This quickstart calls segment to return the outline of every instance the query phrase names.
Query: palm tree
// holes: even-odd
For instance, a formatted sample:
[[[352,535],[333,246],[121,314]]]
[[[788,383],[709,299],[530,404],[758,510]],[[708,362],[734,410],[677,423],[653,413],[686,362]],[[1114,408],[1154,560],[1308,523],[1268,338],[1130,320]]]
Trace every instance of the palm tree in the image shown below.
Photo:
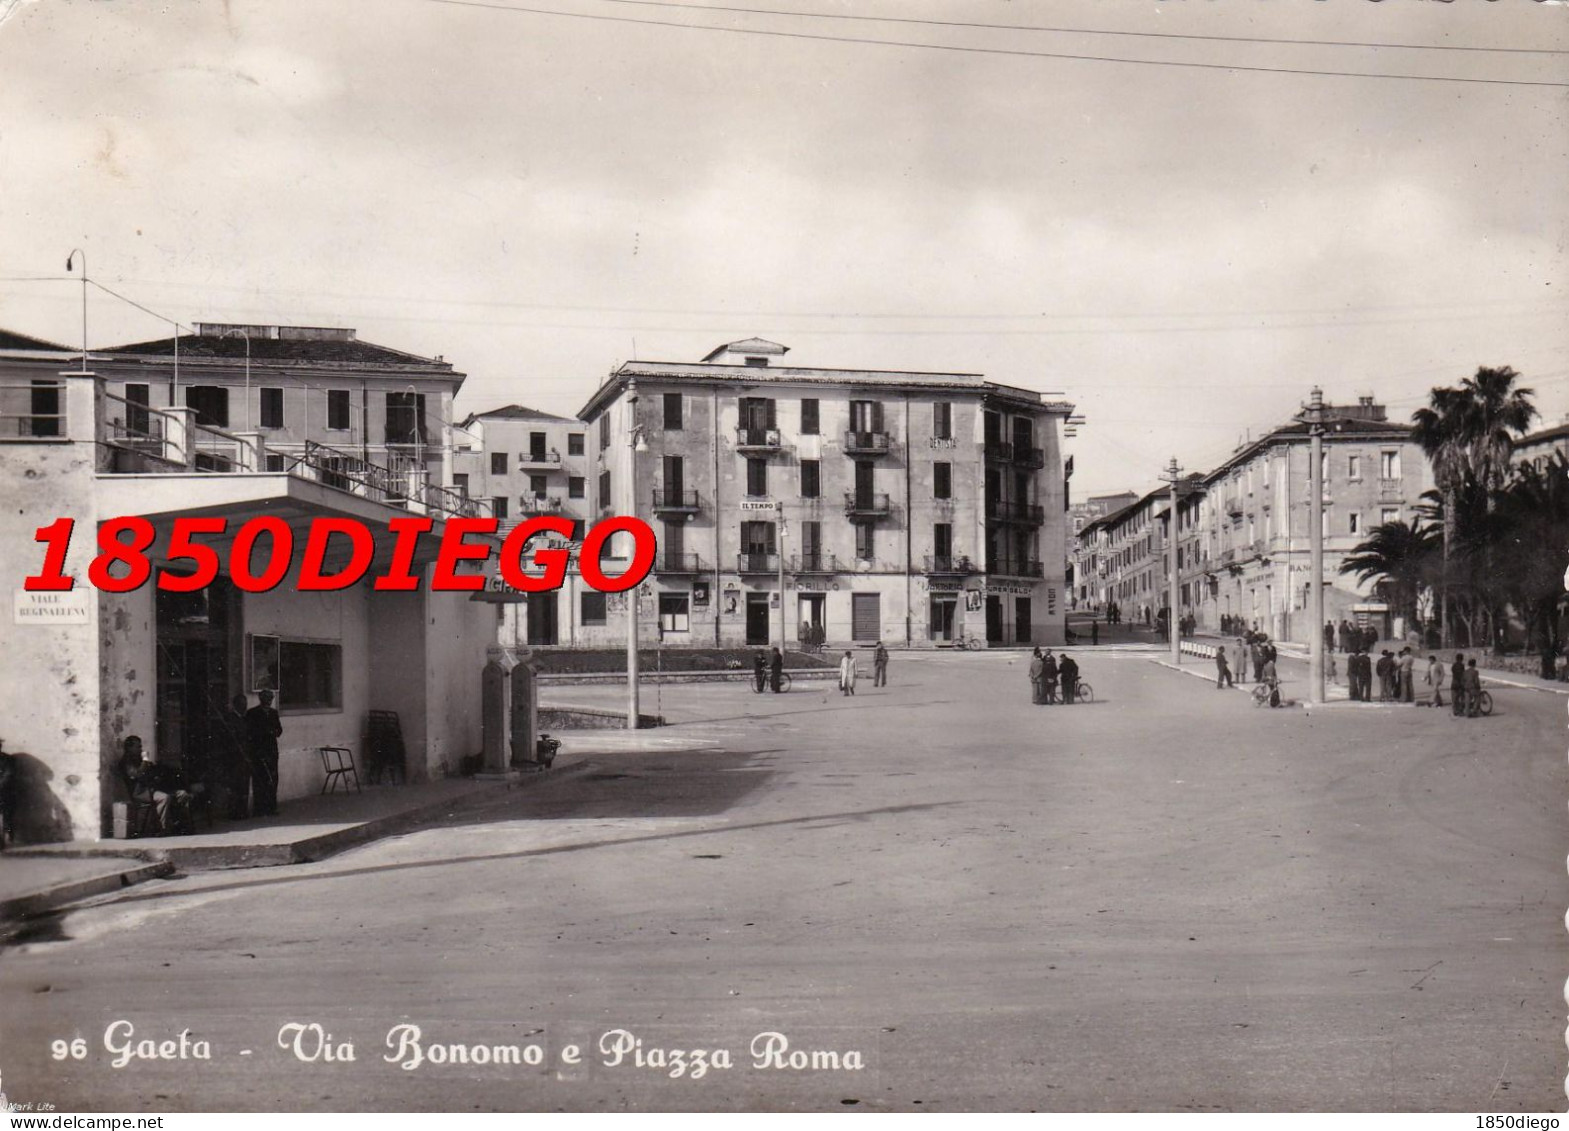
[[[1339,573],[1356,574],[1359,582],[1380,579],[1397,613],[1414,619],[1418,596],[1423,586],[1429,582],[1435,572],[1434,555],[1440,544],[1440,535],[1433,526],[1424,526],[1419,519],[1412,523],[1397,521],[1382,524],[1372,529],[1366,539],[1357,545],[1341,564]]]
[[[1489,545],[1504,548],[1509,554],[1510,567],[1502,579],[1510,600],[1525,618],[1542,653],[1542,678],[1552,678],[1559,646],[1559,608],[1564,592],[1562,565],[1569,557],[1569,459],[1560,451],[1542,469],[1527,463],[1519,467],[1507,487],[1499,494],[1496,512],[1491,515]]]
[[[1432,465],[1437,484],[1444,497],[1443,560],[1443,597],[1439,605],[1440,628],[1446,647],[1449,642],[1449,625],[1444,610],[1448,600],[1448,562],[1456,537],[1456,491],[1465,478],[1472,477],[1490,492],[1499,490],[1507,477],[1515,433],[1523,434],[1538,414],[1532,402],[1533,389],[1513,387],[1519,375],[1512,367],[1482,367],[1457,388],[1440,387],[1430,390],[1429,405],[1413,414],[1413,439],[1420,445]]]

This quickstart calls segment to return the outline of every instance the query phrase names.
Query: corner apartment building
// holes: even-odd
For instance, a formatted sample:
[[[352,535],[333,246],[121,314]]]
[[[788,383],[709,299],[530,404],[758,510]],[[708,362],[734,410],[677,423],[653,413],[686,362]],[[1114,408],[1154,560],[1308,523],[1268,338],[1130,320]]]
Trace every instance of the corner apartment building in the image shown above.
[[[1204,493],[1193,507],[1191,543],[1181,573],[1186,612],[1193,613],[1202,629],[1218,632],[1222,615],[1237,617],[1278,639],[1307,642],[1316,627],[1308,622],[1311,503],[1308,496],[1310,444],[1308,425],[1296,421],[1281,426],[1242,448],[1203,478]],[[1387,635],[1392,629],[1387,606],[1352,576],[1339,574],[1340,565],[1378,524],[1412,520],[1423,493],[1432,487],[1430,468],[1408,425],[1389,422],[1385,408],[1368,395],[1353,405],[1325,406],[1327,425],[1323,438],[1325,618],[1372,624]]]
[[[698,362],[630,362],[617,369],[581,409],[598,469],[593,489],[597,513],[635,514],[651,524],[658,538],[659,556],[642,605],[665,644],[762,644],[818,627],[831,642],[941,645],[978,638],[997,645],[1063,641],[1064,485],[1058,430],[1073,406],[972,374],[811,368],[780,365],[788,347],[756,338],[722,345]],[[624,607],[614,595],[580,594],[571,615],[579,642],[624,640]]]
[[[480,674],[496,631],[496,609],[456,593],[374,591],[369,579],[388,570],[394,540],[387,523],[412,514],[430,517],[434,530],[417,541],[410,568],[428,569],[449,516],[476,513],[471,502],[429,480],[448,458],[442,433],[420,427],[419,396],[447,405],[462,379],[450,366],[338,336],[285,333],[253,339],[249,384],[236,338],[181,338],[178,376],[171,341],[80,354],[18,335],[0,334],[0,532],[0,565],[8,577],[5,646],[0,652],[0,739],[21,764],[20,837],[33,841],[93,839],[109,833],[112,803],[125,800],[114,769],[123,738],[135,733],[158,761],[191,769],[217,749],[217,714],[235,693],[275,692],[282,717],[279,795],[285,800],[319,791],[325,774],[318,747],[347,746],[364,768],[367,716],[372,710],[398,712],[409,780],[440,775],[480,748]],[[298,592],[297,566],[268,592],[244,592],[231,581],[229,560],[236,532],[246,520],[263,515],[285,520],[299,549],[315,517],[355,518],[373,531],[375,550],[367,580],[339,591]],[[157,536],[147,553],[156,569],[170,565],[172,522],[186,516],[226,519],[227,531],[201,540],[216,549],[222,567],[214,583],[195,593],[171,593],[149,582],[125,594],[101,591],[86,581],[100,522],[127,514],[147,517]],[[76,521],[63,572],[76,580],[71,591],[26,592],[22,578],[40,572],[44,551],[33,532],[62,518]],[[336,391],[349,397],[348,415],[335,415]],[[341,567],[348,553],[340,548],[327,568]],[[338,444],[317,439],[341,431]]]

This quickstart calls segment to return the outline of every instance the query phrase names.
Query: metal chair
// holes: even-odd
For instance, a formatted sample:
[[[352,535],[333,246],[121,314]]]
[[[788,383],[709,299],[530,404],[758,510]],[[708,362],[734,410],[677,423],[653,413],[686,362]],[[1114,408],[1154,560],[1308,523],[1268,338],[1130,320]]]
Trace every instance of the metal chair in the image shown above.
[[[324,746],[317,748],[326,774],[321,791],[323,795],[334,791],[340,783],[347,793],[352,779],[354,791],[358,793],[361,789],[351,750],[345,747],[333,746]]]

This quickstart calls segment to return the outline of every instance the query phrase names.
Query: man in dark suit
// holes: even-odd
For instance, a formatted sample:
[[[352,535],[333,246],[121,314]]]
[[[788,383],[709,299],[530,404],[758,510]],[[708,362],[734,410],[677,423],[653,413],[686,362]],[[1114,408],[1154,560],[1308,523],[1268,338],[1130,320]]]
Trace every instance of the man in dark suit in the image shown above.
[[[272,706],[274,695],[269,689],[258,692],[259,705],[250,709],[245,716],[246,744],[252,772],[253,811],[255,815],[276,815],[279,760],[278,740],[282,732],[280,715]]]
[[[1059,658],[1058,671],[1062,692],[1062,704],[1071,705],[1074,701],[1077,688],[1079,670],[1077,664],[1070,656],[1064,654]]]

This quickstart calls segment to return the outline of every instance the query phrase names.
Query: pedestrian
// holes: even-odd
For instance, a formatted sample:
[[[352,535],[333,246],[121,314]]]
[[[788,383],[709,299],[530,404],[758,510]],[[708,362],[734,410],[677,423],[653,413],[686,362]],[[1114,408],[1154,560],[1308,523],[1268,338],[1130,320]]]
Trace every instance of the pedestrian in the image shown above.
[[[769,666],[771,690],[776,694],[782,692],[783,658],[778,647],[773,647],[771,651]]]
[[[1443,706],[1441,694],[1444,678],[1444,667],[1435,654],[1430,656],[1429,663],[1424,678],[1427,685],[1431,690],[1431,697],[1429,705],[1436,708]]]
[[[760,693],[764,690],[767,680],[767,656],[759,649],[754,655],[753,674],[755,691]]]
[[[1262,681],[1262,674],[1264,662],[1264,653],[1255,633],[1254,639],[1249,643],[1249,656],[1253,671],[1253,682],[1258,683]]]
[[[1035,706],[1044,704],[1044,690],[1042,686],[1044,663],[1039,646],[1034,648],[1029,667],[1029,675],[1032,687],[1032,702]]]
[[[1330,683],[1338,683],[1338,671],[1336,657],[1332,649],[1326,649],[1325,661],[1326,671],[1326,677]]]
[[[1246,647],[1242,638],[1238,637],[1233,647],[1233,666],[1236,679],[1246,681],[1247,677],[1246,656]]]
[[[1381,702],[1391,700],[1393,659],[1389,650],[1385,649],[1381,654],[1375,668],[1379,681]]]
[[[843,695],[854,696],[857,676],[856,660],[850,651],[846,651],[839,665],[839,685]]]
[[[1466,666],[1463,654],[1457,653],[1451,669],[1452,712],[1455,717],[1462,717],[1465,712],[1465,700],[1466,696],[1465,677]]]
[[[279,759],[278,738],[283,734],[279,714],[272,706],[274,693],[268,689],[258,692],[259,704],[245,713],[247,753],[252,769],[253,813],[259,816],[277,815],[277,793],[279,782]]]
[[[1480,713],[1481,681],[1480,672],[1477,667],[1475,657],[1467,661],[1464,677],[1466,704],[1466,718],[1477,718]]]
[[[252,769],[247,752],[247,696],[242,692],[234,695],[226,709],[219,714],[218,737],[221,744],[223,764],[221,768],[227,787],[227,814],[230,819],[241,820],[249,816]]]
[[[1332,621],[1326,621],[1323,630],[1324,647],[1326,652],[1330,652],[1334,650],[1335,638],[1335,629]]]
[[[884,644],[879,639],[874,652],[874,687],[887,686],[888,652]]]
[[[1070,705],[1074,702],[1078,683],[1078,667],[1076,663],[1070,656],[1063,654],[1059,659],[1058,670],[1062,691],[1062,701],[1064,705]]]
[[[1224,646],[1216,647],[1215,656],[1217,669],[1216,690],[1226,687],[1234,687],[1232,676],[1227,661]]]
[[[1098,619],[1092,617],[1092,645],[1098,645],[1098,638],[1099,634]]]
[[[1279,683],[1276,665],[1272,658],[1265,661],[1261,675],[1263,683],[1270,688],[1269,704],[1272,708],[1281,706],[1279,690]]]
[[[1409,703],[1414,702],[1413,676],[1415,659],[1413,652],[1409,647],[1402,647],[1397,664],[1397,678],[1399,698],[1404,702]]]
[[[1043,653],[1042,687],[1043,693],[1043,702],[1047,705],[1054,705],[1056,701],[1056,690],[1059,671],[1057,660],[1048,646]]]

